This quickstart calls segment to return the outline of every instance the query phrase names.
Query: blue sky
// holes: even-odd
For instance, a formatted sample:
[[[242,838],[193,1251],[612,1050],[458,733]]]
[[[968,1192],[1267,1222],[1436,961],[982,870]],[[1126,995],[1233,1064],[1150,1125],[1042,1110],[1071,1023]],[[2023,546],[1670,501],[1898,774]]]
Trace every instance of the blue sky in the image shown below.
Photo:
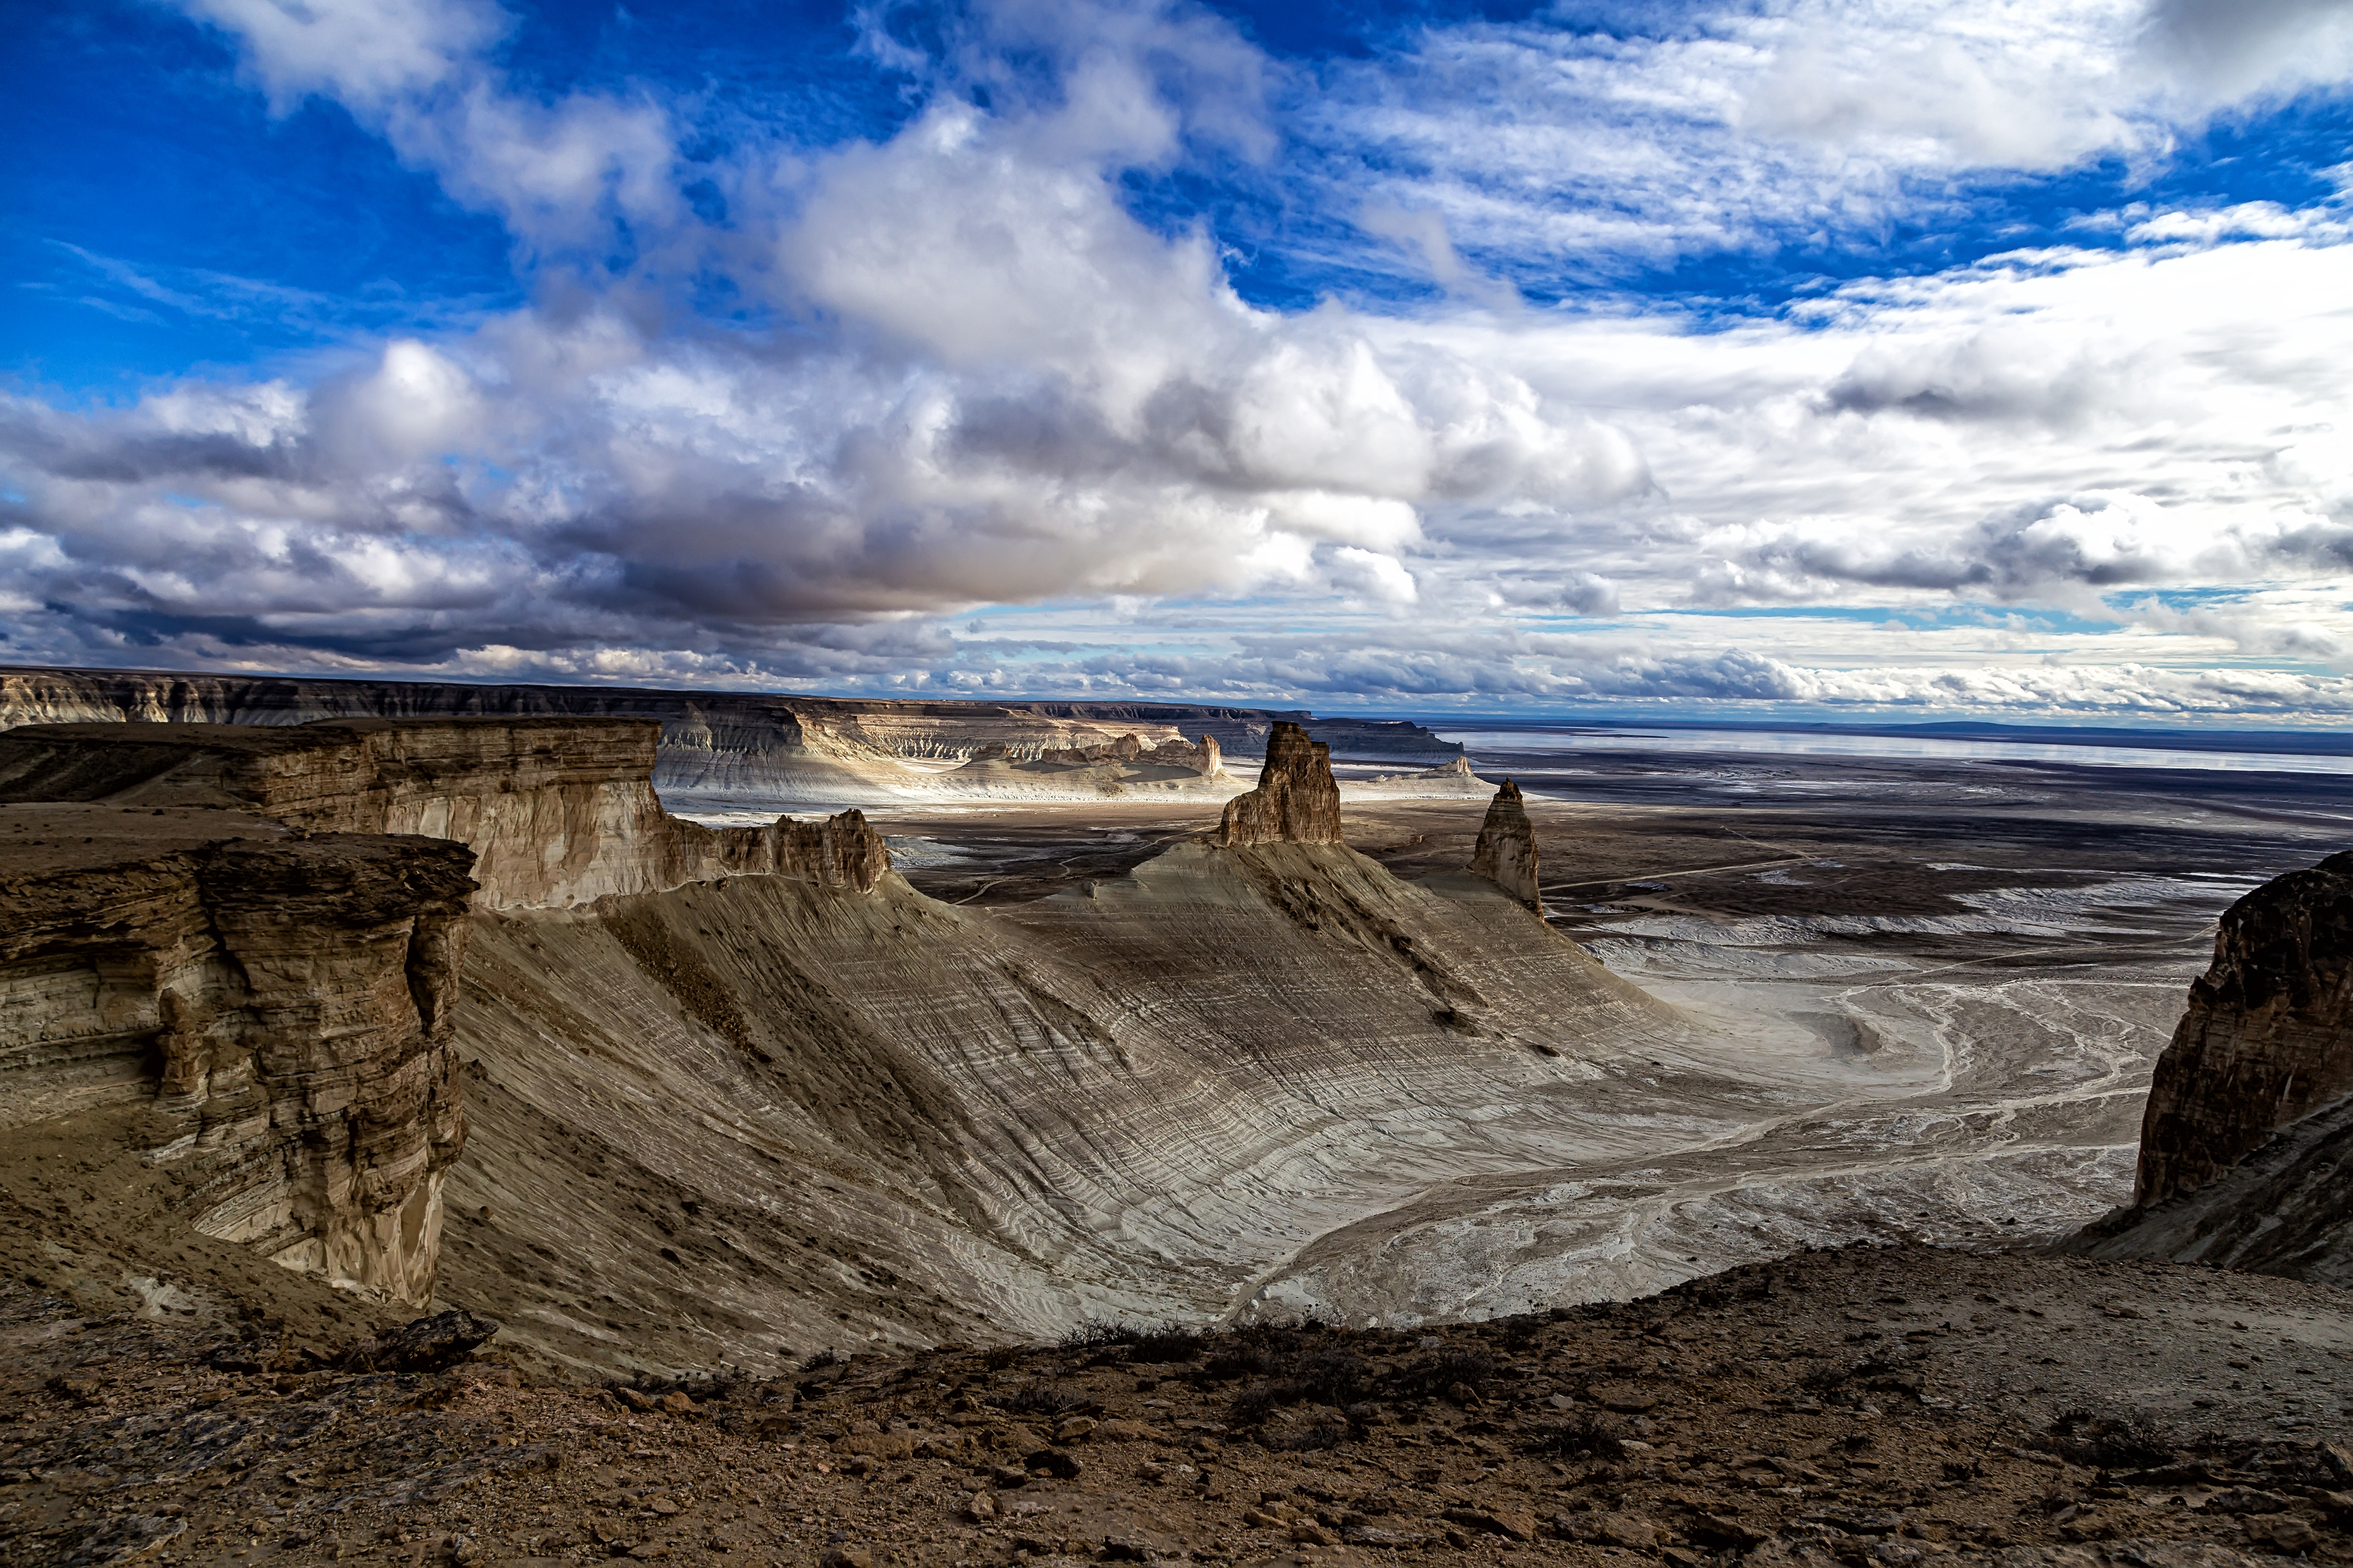
[[[1366,708],[1825,714],[2344,723],[2353,712],[2353,353],[2346,188],[2353,162],[2353,6],[2322,0],[1741,0],[1736,5],[1198,5],[1041,0],[965,6],[505,5],[484,0],[7,4],[0,202],[0,660],[963,693],[1185,696]]]

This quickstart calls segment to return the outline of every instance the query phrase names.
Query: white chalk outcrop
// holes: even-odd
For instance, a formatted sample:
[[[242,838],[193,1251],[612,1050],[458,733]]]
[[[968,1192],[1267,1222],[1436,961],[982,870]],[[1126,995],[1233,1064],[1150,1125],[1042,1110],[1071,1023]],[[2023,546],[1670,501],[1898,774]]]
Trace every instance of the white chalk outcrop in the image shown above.
[[[0,1128],[83,1118],[92,1136],[137,1137],[188,1183],[182,1203],[190,1227],[332,1281],[418,1304],[431,1298],[442,1226],[442,1184],[465,1136],[450,1040],[472,857],[461,845],[418,837],[287,833],[277,825],[224,811],[21,805],[0,808]]]
[[[889,860],[880,837],[853,809],[821,824],[780,819],[762,826],[712,829],[670,816],[651,786],[659,725],[644,720],[442,719],[423,721],[334,720],[286,727],[166,723],[36,725],[0,732],[0,800],[96,801],[123,806],[226,805],[311,832],[416,834],[463,842],[475,852],[479,906],[494,910],[566,907],[739,874],[791,875],[871,891]]]

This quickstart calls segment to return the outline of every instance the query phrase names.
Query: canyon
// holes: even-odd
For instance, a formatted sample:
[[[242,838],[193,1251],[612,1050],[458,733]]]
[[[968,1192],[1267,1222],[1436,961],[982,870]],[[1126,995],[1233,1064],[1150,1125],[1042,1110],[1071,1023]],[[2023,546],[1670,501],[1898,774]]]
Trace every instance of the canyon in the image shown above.
[[[1462,753],[1419,724],[1181,703],[1031,701],[1016,703],[649,690],[623,688],[433,683],[21,668],[0,669],[0,731],[33,724],[128,721],[284,726],[325,719],[531,718],[645,718],[660,724],[653,783],[674,811],[691,816],[776,808],[1018,799],[1095,801],[1134,791],[1222,798],[1248,786],[1222,778],[1223,757],[1256,758],[1273,722],[1308,722],[1347,760],[1439,769]],[[1135,743],[1124,756],[1114,750],[1129,736]]]
[[[1270,719],[1252,786],[944,809],[936,796],[813,819],[690,821],[659,788],[667,722],[657,714],[316,718],[269,726],[120,720],[22,725],[0,734],[0,1316],[48,1344],[75,1301],[121,1303],[72,1339],[195,1359],[234,1396],[364,1401],[392,1331],[423,1307],[460,1305],[491,1344],[417,1364],[450,1409],[505,1409],[551,1453],[604,1426],[685,1450],[724,1427],[728,1463],[910,1561],[1052,1556],[1077,1532],[1142,1542],[1156,1528],[1121,1500],[1181,1463],[1289,1490],[1394,1447],[1453,1445],[1476,1468],[1430,1482],[1429,1518],[1327,1523],[1212,1486],[1166,1499],[1154,1552],[1647,1550],[1801,1552],[1877,1539],[1759,1513],[1727,1547],[1642,1475],[1682,1428],[1579,1437],[1621,1458],[1584,1479],[1497,1456],[1497,1436],[1640,1410],[1632,1342],[1714,1346],[1666,1383],[1688,1378],[1693,1465],[1715,1439],[1712,1405],[1747,1401],[1788,1444],[1874,1431],[1936,1476],[1968,1419],[1900,1436],[1875,1417],[1898,1400],[1923,1414],[1992,1411],[2033,1377],[2052,1385],[2036,1419],[2112,1406],[2138,1431],[2229,1416],[2238,1448],[2213,1448],[2216,1476],[2247,1470],[2259,1424],[2333,1419],[2334,1372],[2280,1392],[2208,1378],[2217,1349],[2122,1372],[1950,1361],[1942,1384],[1878,1369],[1786,1386],[1730,1371],[1760,1333],[1835,1360],[1857,1302],[2037,1302],[2038,1316],[2140,1299],[2254,1320],[2237,1277],[2179,1272],[2179,1259],[2296,1276],[2299,1356],[2353,1354],[2353,1327],[2325,1289],[2343,1281],[2345,868],[2335,861],[2257,889],[2225,915],[2193,990],[2212,893],[2179,837],[2151,838],[2167,876],[2054,869],[2035,822],[1975,826],[1968,864],[1885,848],[1923,825],[1746,815],[1733,828],[1650,806],[1574,805],[1488,787],[1462,760],[1391,797],[1335,778],[1333,741]],[[1133,730],[1029,752],[983,741],[947,773],[1028,768],[1223,772],[1222,742]],[[52,1468],[97,1403],[176,1397],[76,1373],[28,1395]],[[2319,1510],[2193,1525],[2189,1537],[2268,1552],[2274,1519],[2325,1547],[2344,1520]],[[964,1492],[890,1495],[922,1474],[1088,1514],[1056,1535]],[[1295,1324],[1367,1361],[1371,1403],[1328,1398]],[[1159,1373],[1106,1324],[1182,1324],[1199,1368]],[[1974,1552],[2040,1505],[1972,1476]],[[682,1557],[713,1546],[648,1528],[554,1536],[564,1552],[656,1542]],[[1486,1366],[1458,1391],[1412,1383],[1416,1355]],[[829,1373],[879,1381],[865,1419],[828,1406]],[[1529,1514],[1526,1498],[1620,1498],[1593,1516]],[[2334,1485],[2324,1459],[2280,1447],[2276,1465]],[[1233,1355],[1261,1357],[1257,1384],[1219,1390]],[[1027,1411],[1092,1402],[1071,1433]],[[2163,1510],[2128,1523],[2147,1568]],[[1705,1302],[1705,1311],[1609,1306],[1628,1297]],[[2034,967],[2036,944],[2068,942],[2061,972]],[[1774,1280],[1815,1316],[1774,1316]],[[169,1514],[140,1514],[153,1542],[177,1538]],[[619,1381],[616,1415],[577,1391]],[[1007,881],[1011,834],[1038,868]]]
[[[462,984],[396,995],[374,976],[385,1028],[427,1044],[440,1083],[461,1060],[470,1147],[451,1189],[437,1159],[424,1223],[395,1223],[397,1168],[351,1144],[357,1174],[304,1210],[300,1242],[269,1230],[266,1255],[310,1268],[328,1237],[356,1226],[411,1236],[404,1261],[508,1321],[510,1340],[568,1366],[730,1359],[772,1366],[854,1331],[903,1343],[968,1332],[1046,1333],[1092,1315],[1224,1312],[1270,1254],[1436,1171],[1516,1161],[1614,1079],[1626,1047],[1689,1032],[1476,876],[1403,883],[1338,842],[1337,791],[1321,746],[1278,723],[1262,783],[1228,808],[1251,829],[1179,845],[1129,875],[1008,911],[958,911],[908,887],[860,814],[716,830],[669,816],[650,788],[657,727],[641,720],[474,719],[236,725],[133,723],[22,726],[0,737],[0,809],[272,836],[294,846],[364,846],[393,865],[463,851]],[[37,1018],[37,1039],[110,1040],[107,1081],[133,1099],[190,1013],[316,1005],[319,977],[246,967],[233,999],[159,963],[113,983],[114,959],[36,947],[6,973],[11,1017]],[[288,1226],[298,1163],[257,1130],[216,1134],[203,1149],[253,1210]],[[62,1079],[96,1058],[59,1049],[23,1056],[0,1088],[20,1121],[78,1110]],[[65,877],[72,921],[126,935],[101,910],[115,872],[104,856]],[[349,1095],[361,1063],[335,1058],[334,1030],[293,1068],[297,1092]],[[155,949],[185,939],[162,918],[128,939]],[[260,1233],[206,1213],[196,1230],[243,1242]],[[342,935],[328,915],[299,904],[324,944]],[[372,914],[350,940],[383,946]],[[317,1131],[277,1115],[299,1143]]]

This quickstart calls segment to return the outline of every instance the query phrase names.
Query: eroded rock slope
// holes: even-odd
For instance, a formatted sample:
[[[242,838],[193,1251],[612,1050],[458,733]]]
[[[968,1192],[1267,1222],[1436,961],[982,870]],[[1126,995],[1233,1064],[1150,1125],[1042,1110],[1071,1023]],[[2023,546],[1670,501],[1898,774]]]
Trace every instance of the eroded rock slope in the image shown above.
[[[714,832],[669,818],[650,792],[654,726],[638,721],[328,721],[290,728],[129,724],[28,727],[0,736],[0,792],[75,802],[16,808],[239,823],[292,846],[325,845],[332,832],[406,830],[457,841],[428,847],[476,866],[462,984],[417,992],[424,1035],[461,1058],[473,1145],[452,1193],[442,1290],[508,1319],[517,1342],[560,1363],[781,1362],[822,1344],[1038,1332],[1103,1315],[1220,1315],[1287,1250],[1447,1171],[1519,1163],[1591,1113],[1585,1092],[1632,1043],[1680,1026],[1480,878],[1407,885],[1339,843],[1336,793],[1322,745],[1284,731],[1243,844],[1188,843],[1126,877],[1004,916],[941,906],[903,883],[860,818]],[[165,984],[109,1071],[124,1097],[160,1096],[187,1077]],[[350,1115],[422,1126],[416,1106],[361,1078],[340,1081]],[[271,1237],[290,1205],[249,1199],[235,1233]],[[282,878],[266,895],[297,912],[311,896]],[[385,1287],[417,1293],[429,1264]],[[372,1286],[386,1272],[325,1264]]]
[[[418,837],[289,833],[275,824],[218,811],[19,805],[0,809],[0,1128],[81,1126],[91,1139],[135,1149],[181,1184],[173,1203],[189,1227],[333,1281],[418,1303],[431,1297],[442,1222],[442,1183],[465,1138],[449,1039],[472,857],[462,846]]]
[[[474,850],[483,908],[560,907],[733,875],[778,874],[871,889],[887,865],[887,851],[854,809],[821,824],[780,818],[763,826],[713,829],[670,816],[651,785],[659,728],[652,721],[460,718],[426,721],[336,720],[286,726],[143,722],[26,726],[0,733],[0,801],[79,801],[134,807],[206,806],[238,809],[310,832],[418,834],[463,842]]]
[[[2110,1258],[2161,1258],[2353,1284],[2353,852],[2274,879],[2232,904],[2220,921],[2211,967],[2191,987],[2186,1012],[2155,1073],[2144,1121],[2134,1202],[2073,1238],[2067,1250]]]

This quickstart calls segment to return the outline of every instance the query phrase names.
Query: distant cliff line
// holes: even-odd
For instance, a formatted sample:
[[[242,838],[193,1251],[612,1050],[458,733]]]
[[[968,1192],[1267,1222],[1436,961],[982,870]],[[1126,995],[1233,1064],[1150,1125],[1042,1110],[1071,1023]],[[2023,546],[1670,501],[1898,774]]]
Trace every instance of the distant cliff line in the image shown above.
[[[997,744],[1018,759],[1138,735],[1146,744],[1208,735],[1229,755],[1259,758],[1271,726],[1285,721],[1306,728],[1341,760],[1441,766],[1464,750],[1411,721],[1317,717],[1308,711],[1187,703],[1046,700],[1020,701],[840,698],[797,694],[533,684],[497,684],[0,666],[0,731],[26,724],[134,720],[285,725],[328,718],[553,717],[651,718],[663,723],[663,764],[691,776],[715,758],[751,757],[814,744],[824,752],[868,751],[886,756],[962,763]]]

